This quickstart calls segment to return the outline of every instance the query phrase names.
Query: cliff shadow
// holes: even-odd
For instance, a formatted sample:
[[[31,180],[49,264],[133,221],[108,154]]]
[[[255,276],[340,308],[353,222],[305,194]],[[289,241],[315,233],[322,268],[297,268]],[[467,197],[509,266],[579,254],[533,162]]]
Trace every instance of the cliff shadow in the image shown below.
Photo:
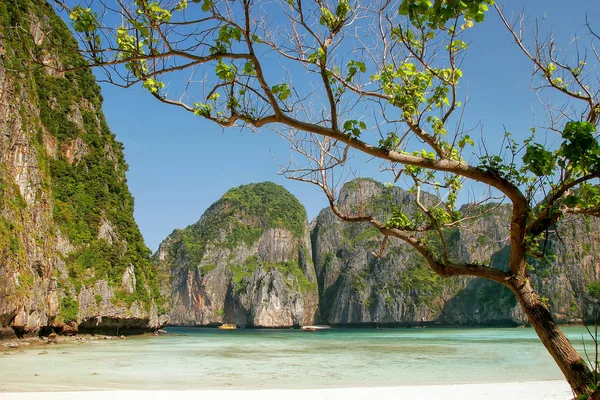
[[[436,322],[447,325],[459,325],[474,326],[479,325],[502,326],[516,326],[520,325],[513,316],[513,312],[517,303],[515,296],[508,288],[496,282],[481,278],[474,278],[452,298],[446,302]],[[508,270],[508,262],[510,255],[510,247],[506,246],[491,257],[491,266],[505,271]]]

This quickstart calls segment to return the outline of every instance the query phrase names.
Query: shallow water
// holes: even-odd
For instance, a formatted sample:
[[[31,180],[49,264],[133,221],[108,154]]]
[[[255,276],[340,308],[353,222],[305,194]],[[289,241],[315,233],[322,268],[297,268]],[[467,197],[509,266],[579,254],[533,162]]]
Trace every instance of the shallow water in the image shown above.
[[[86,390],[95,389],[140,389],[301,388],[392,386],[422,384],[504,382],[564,379],[532,329],[516,328],[470,329],[425,328],[369,329],[334,329],[312,333],[295,330],[250,330],[222,331],[215,329],[168,328],[169,335],[131,338],[127,340],[98,341],[28,348],[0,353],[0,391]],[[581,326],[563,329],[579,350],[583,351],[582,336],[588,335]],[[591,341],[585,340],[588,351],[592,350]]]

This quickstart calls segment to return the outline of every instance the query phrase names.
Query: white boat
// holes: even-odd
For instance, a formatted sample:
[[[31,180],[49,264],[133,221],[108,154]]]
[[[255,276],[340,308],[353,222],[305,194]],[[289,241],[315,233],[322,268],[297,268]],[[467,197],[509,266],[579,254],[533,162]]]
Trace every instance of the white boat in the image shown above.
[[[300,329],[304,331],[308,331],[313,332],[320,330],[332,329],[331,328],[331,327],[327,325],[308,325],[306,326],[302,326]]]

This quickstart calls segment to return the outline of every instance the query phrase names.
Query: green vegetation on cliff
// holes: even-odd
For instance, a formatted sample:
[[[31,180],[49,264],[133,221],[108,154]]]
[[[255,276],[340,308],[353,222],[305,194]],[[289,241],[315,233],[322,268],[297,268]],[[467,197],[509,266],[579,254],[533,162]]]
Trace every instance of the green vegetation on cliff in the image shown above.
[[[302,204],[288,191],[282,186],[269,182],[245,185],[229,190],[220,201],[227,203],[231,208],[233,213],[237,210],[249,217],[259,217],[261,228],[280,228],[289,230],[298,238],[304,234],[304,224],[306,220],[306,211]]]
[[[374,185],[382,189],[385,187],[381,182],[379,182],[372,178],[366,178],[357,178],[344,183],[342,190],[349,192],[356,191],[360,191],[363,183],[369,184],[369,183]]]
[[[196,266],[200,263],[209,243],[233,249],[242,244],[250,247],[258,240],[267,228],[279,228],[288,230],[297,238],[303,237],[306,220],[306,211],[302,204],[289,192],[282,186],[270,182],[254,183],[231,189],[225,193],[223,197],[209,207],[198,223],[174,232],[172,238],[185,247],[187,257],[190,268]],[[172,250],[177,250],[180,246],[174,246]]]
[[[297,261],[292,261],[276,263],[262,262],[258,261],[255,257],[250,257],[241,265],[229,266],[233,274],[232,281],[237,291],[240,292],[246,289],[248,283],[248,279],[254,274],[257,269],[261,269],[267,273],[273,270],[278,270],[284,277],[286,286],[291,289],[295,289],[305,293],[318,290],[316,282],[310,282],[302,269],[299,265]]]
[[[229,190],[205,211],[198,222],[184,229],[176,230],[163,242],[154,257],[155,265],[172,278],[164,286],[164,292],[171,294],[171,323],[187,325],[208,325],[225,322],[242,326],[279,327],[313,323],[318,300],[318,291],[309,241],[308,224],[305,209],[294,196],[283,187],[270,182],[245,185]]]
[[[591,296],[596,299],[600,299],[600,281],[595,281],[588,284],[587,290],[590,296]]]
[[[6,51],[4,64],[14,76],[15,92],[27,93],[26,100],[39,110],[39,117],[24,114],[22,119],[38,133],[30,138],[37,151],[36,158],[41,177],[42,190],[51,192],[53,203],[54,234],[62,233],[76,249],[65,258],[70,282],[60,282],[61,287],[70,286],[78,292],[82,285],[92,285],[96,280],[105,279],[117,289],[125,269],[134,264],[137,284],[132,298],[140,301],[149,309],[153,299],[161,303],[157,277],[149,258],[151,252],[146,246],[133,216],[134,201],[128,189],[125,173],[128,167],[123,156],[123,147],[110,131],[101,112],[102,100],[99,87],[90,69],[83,69],[61,72],[42,67],[34,60],[39,59],[65,69],[81,65],[85,62],[77,52],[78,45],[68,28],[44,0],[7,0],[0,3],[0,30]],[[103,222],[119,238],[112,244],[98,236]],[[61,315],[64,320],[73,320],[73,303],[62,302]],[[8,240],[10,250],[17,253],[20,244],[13,234]],[[14,227],[6,230],[0,223],[0,246],[5,240],[6,233],[18,229]],[[44,31],[42,39],[35,43],[31,31]],[[1,201],[6,202],[5,192],[0,192]]]

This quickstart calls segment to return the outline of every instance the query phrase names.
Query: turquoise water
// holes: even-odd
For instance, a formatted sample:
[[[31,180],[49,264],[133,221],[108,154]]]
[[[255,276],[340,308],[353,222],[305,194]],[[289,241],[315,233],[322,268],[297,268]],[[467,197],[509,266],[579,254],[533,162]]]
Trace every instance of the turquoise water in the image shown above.
[[[300,388],[392,386],[418,384],[506,382],[562,379],[561,373],[543,347],[533,330],[520,328],[467,329],[417,328],[379,330],[371,329],[334,329],[312,333],[295,330],[251,330],[221,331],[214,329],[169,328],[169,335],[130,338],[126,340],[98,341],[28,348],[0,353],[0,391],[119,389],[133,389]],[[564,329],[579,350],[583,350],[582,335],[587,335],[581,326]]]

